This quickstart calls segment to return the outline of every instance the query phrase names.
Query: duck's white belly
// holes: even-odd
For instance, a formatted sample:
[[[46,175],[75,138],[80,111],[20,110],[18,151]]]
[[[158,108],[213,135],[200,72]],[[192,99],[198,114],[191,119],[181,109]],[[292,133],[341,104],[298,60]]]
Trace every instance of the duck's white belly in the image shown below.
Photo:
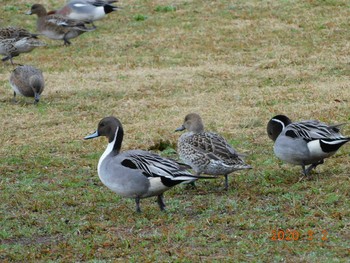
[[[24,96],[23,95],[20,90],[14,83],[10,82],[10,84],[14,92],[18,95]]]

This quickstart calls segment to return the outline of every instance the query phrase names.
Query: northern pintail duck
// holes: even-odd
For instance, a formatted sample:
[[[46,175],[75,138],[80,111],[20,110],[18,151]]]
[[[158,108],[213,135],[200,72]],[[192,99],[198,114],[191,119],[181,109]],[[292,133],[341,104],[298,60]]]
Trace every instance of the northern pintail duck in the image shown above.
[[[40,96],[44,89],[45,84],[42,72],[38,69],[32,66],[26,65],[22,65],[13,70],[10,76],[10,84],[14,92],[14,97],[13,99],[16,103],[16,93],[26,97],[34,97],[35,101],[33,102],[35,103],[39,102]]]
[[[71,43],[69,39],[75,38],[82,34],[82,33],[95,30],[95,27],[87,27],[85,21],[76,20],[67,18],[60,15],[53,14],[48,16],[46,9],[40,4],[35,4],[30,8],[32,9],[26,13],[30,15],[35,14],[38,16],[37,23],[37,31],[42,34],[51,39],[58,40],[63,40],[65,45],[70,45]]]
[[[178,140],[178,146],[177,148],[180,159],[186,164],[192,167],[192,168],[196,173],[196,177],[203,173],[211,175],[225,175],[225,189],[228,190],[228,175],[237,170],[253,168],[251,166],[245,163],[241,156],[221,135],[211,132],[204,131],[204,126],[201,117],[195,113],[190,113],[185,117],[183,125],[174,131],[182,131],[186,129],[189,131],[180,136]]]
[[[101,19],[108,14],[119,9],[118,7],[114,6],[109,3],[104,1],[84,0],[71,0],[64,6],[60,9],[48,12],[51,14],[57,14],[61,15],[70,19],[80,20],[93,22]]]
[[[0,28],[0,54],[3,55],[2,61],[10,60],[12,65],[13,63],[12,58],[22,53],[26,53],[32,51],[34,48],[47,45],[38,39],[36,34],[33,34],[26,30],[22,28],[12,27],[6,27],[4,28]]]
[[[158,196],[158,204],[161,210],[165,210],[165,205],[163,199],[163,193],[172,187],[178,184],[198,179],[185,169],[189,168],[187,165],[181,164],[173,160],[164,158],[154,153],[141,150],[130,150],[121,152],[121,148],[124,132],[121,122],[116,118],[111,116],[103,118],[99,123],[97,130],[92,134],[85,137],[84,139],[91,139],[100,136],[104,136],[108,138],[108,143],[107,147],[99,160],[97,169],[99,177],[103,184],[116,193],[123,197],[134,198],[136,203],[136,211],[140,213],[140,199],[153,196]]]
[[[292,122],[286,115],[276,115],[267,123],[267,131],[269,138],[274,141],[274,153],[279,159],[292,164],[301,165],[305,176],[307,176],[311,170],[324,163],[324,159],[329,157],[336,153],[339,148],[350,140],[350,137],[345,137],[340,134],[339,125],[328,125],[322,122],[315,120],[309,120],[298,122]],[[305,167],[311,165],[307,168]]]

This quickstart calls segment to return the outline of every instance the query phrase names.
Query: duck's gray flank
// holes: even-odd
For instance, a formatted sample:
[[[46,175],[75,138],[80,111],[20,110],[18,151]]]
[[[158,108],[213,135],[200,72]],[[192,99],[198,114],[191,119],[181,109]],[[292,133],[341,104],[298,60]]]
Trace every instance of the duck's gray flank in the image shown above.
[[[228,190],[228,175],[236,170],[249,169],[252,167],[245,163],[242,157],[243,155],[239,154],[221,135],[211,132],[204,131],[204,125],[200,116],[195,113],[189,113],[185,118],[182,126],[176,129],[176,131],[181,131],[187,129],[188,131],[180,136],[178,140],[178,153],[181,160],[186,164],[190,165],[198,177],[201,173],[212,175],[225,175],[225,189]]]
[[[157,196],[159,206],[161,210],[165,210],[165,205],[163,201],[163,193],[172,187],[178,184],[198,179],[198,177],[194,176],[187,170],[187,166],[170,159],[164,158],[154,153],[141,150],[132,150],[121,152],[121,147],[124,134],[123,126],[117,118],[112,116],[103,118],[99,123],[97,131],[83,139],[90,139],[102,136],[106,136],[108,140],[108,144],[98,163],[98,174],[101,181],[107,187],[121,196],[135,199],[137,212],[141,212],[140,205],[140,199],[153,196]]]

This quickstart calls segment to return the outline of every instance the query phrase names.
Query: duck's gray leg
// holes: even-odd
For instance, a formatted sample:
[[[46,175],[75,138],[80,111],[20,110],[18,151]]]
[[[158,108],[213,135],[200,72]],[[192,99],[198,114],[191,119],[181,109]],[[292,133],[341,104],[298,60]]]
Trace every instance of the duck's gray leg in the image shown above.
[[[303,166],[302,164],[302,169],[305,176],[307,176],[307,171],[304,164]]]
[[[224,190],[226,190],[227,192],[228,188],[228,174],[224,175],[225,177],[225,185]]]
[[[196,184],[196,180],[194,180],[185,185],[189,185],[192,189],[196,189],[197,188]],[[202,173],[196,173],[195,176],[199,177],[201,174]]]
[[[16,92],[14,90],[13,103],[17,103],[16,96]]]
[[[308,176],[312,169],[313,169],[317,166],[313,164],[309,166],[304,172],[305,175]]]
[[[191,188],[195,189],[196,187],[195,181],[191,181],[191,182],[187,184],[190,185]]]
[[[196,189],[197,188],[195,182],[197,181],[195,180],[191,181],[188,185],[189,185],[194,189]],[[195,175],[196,177],[200,177],[201,173],[202,172],[196,172]]]
[[[322,160],[317,163],[312,164],[307,168],[305,168],[305,165],[302,165],[303,171],[305,176],[308,176],[311,171],[312,170],[314,169],[319,165],[324,163],[324,160]]]
[[[93,22],[92,19],[90,22],[92,26],[93,29],[96,29],[97,28]]]
[[[307,175],[312,171],[310,170],[314,169],[319,165],[324,163],[324,160],[322,160],[317,163],[311,164],[306,170],[306,175]]]
[[[10,56],[3,57],[1,60],[4,62],[8,60],[10,60],[11,64],[14,65],[13,60],[13,59],[12,55],[8,55]]]
[[[162,194],[158,195],[157,201],[160,209],[160,210],[164,211],[166,206],[164,202],[164,198],[163,194]]]
[[[136,211],[137,213],[141,213],[140,204],[140,197],[136,197],[135,199],[136,207]]]
[[[65,45],[71,45],[71,43],[67,38],[66,40],[67,33],[66,33],[63,38],[64,44]]]

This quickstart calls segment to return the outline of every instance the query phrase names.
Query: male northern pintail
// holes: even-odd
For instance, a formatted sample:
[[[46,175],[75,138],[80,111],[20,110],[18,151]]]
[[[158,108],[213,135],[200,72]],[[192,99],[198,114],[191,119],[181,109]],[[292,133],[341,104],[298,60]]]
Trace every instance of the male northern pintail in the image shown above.
[[[70,19],[80,20],[93,22],[101,19],[108,14],[119,9],[118,7],[114,6],[109,3],[104,1],[84,0],[71,0],[64,6],[60,9],[48,12],[50,14],[57,14],[61,15]]]
[[[99,177],[103,184],[116,193],[123,197],[134,198],[136,202],[136,211],[140,213],[140,199],[153,196],[158,196],[158,204],[161,210],[165,210],[165,205],[163,201],[163,193],[172,187],[183,182],[191,181],[199,178],[186,171],[189,167],[185,164],[181,164],[173,160],[164,158],[154,153],[141,150],[130,150],[121,152],[121,148],[124,132],[121,122],[117,118],[110,116],[102,119],[99,123],[96,132],[83,138],[90,139],[100,136],[104,136],[108,138],[108,143],[107,147],[99,160],[97,169]]]
[[[270,120],[267,125],[267,131],[269,138],[274,141],[274,153],[279,159],[292,164],[301,165],[305,176],[307,176],[311,170],[324,163],[324,159],[329,157],[336,153],[339,148],[350,140],[350,137],[345,137],[340,134],[339,125],[330,125],[314,120],[309,120],[293,123],[286,115],[277,115]],[[307,168],[305,166],[307,165],[311,165]]]
[[[187,129],[188,131],[180,136],[178,140],[178,153],[181,160],[186,164],[192,167],[198,177],[202,173],[213,175],[225,175],[225,189],[228,190],[228,175],[237,170],[253,168],[251,166],[245,163],[241,156],[221,135],[211,132],[204,131],[204,126],[201,117],[195,113],[191,113],[186,116],[183,125],[175,130],[180,131]]]
[[[26,97],[34,97],[35,101],[33,102],[35,103],[39,102],[40,96],[44,89],[45,84],[42,72],[38,69],[32,66],[26,65],[22,65],[24,66],[19,66],[15,69],[13,71],[10,76],[10,84],[14,92],[14,97],[13,99],[16,103],[16,93]]]
[[[13,63],[12,58],[22,53],[26,53],[32,51],[34,48],[47,45],[38,39],[36,34],[33,34],[26,30],[22,28],[13,27],[9,26],[11,27],[0,28],[0,54],[3,55],[2,61],[10,60],[12,65]]]
[[[70,45],[71,43],[69,39],[75,38],[85,32],[92,31],[96,29],[95,27],[86,27],[87,22],[78,20],[70,19],[57,14],[48,15],[46,9],[40,4],[35,4],[30,8],[32,9],[26,13],[30,15],[35,14],[38,16],[37,23],[37,31],[42,34],[51,39],[58,40],[63,40],[65,45]]]

